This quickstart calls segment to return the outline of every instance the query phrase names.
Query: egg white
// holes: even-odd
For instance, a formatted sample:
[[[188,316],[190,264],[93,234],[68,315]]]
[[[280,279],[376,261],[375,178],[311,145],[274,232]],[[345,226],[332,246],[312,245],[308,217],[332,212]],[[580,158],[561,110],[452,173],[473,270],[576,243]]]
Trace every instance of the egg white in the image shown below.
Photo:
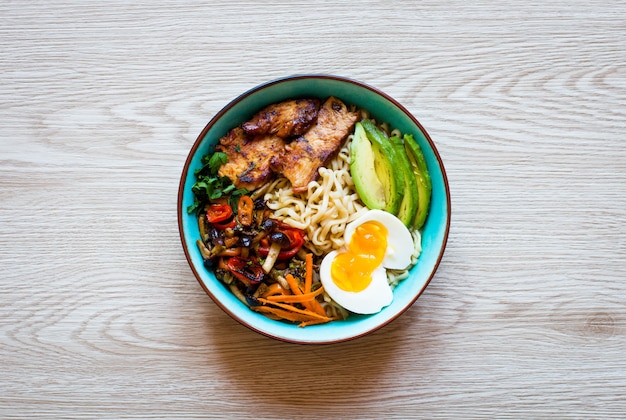
[[[371,314],[379,312],[380,310],[391,303],[393,299],[393,293],[391,288],[388,283],[386,269],[381,265],[372,272],[372,281],[365,289],[359,292],[351,292],[340,289],[333,280],[331,274],[331,266],[334,259],[338,252],[332,251],[324,257],[320,266],[320,278],[325,290],[332,299],[347,310],[359,314]]]
[[[370,220],[377,221],[384,225],[388,231],[387,242],[388,243],[386,253],[381,266],[390,269],[397,269],[402,270],[409,266],[415,247],[413,239],[411,234],[407,227],[395,216],[383,210],[370,210],[363,215],[346,226],[344,237],[346,245],[350,243],[351,238],[356,228],[363,223]]]

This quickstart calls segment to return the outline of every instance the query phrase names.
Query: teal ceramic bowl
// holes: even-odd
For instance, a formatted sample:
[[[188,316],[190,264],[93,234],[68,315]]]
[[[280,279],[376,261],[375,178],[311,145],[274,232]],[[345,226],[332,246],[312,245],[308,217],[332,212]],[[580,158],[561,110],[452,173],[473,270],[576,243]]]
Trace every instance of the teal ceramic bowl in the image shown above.
[[[383,327],[407,311],[423,292],[435,274],[444,253],[450,226],[450,199],[448,183],[443,163],[433,141],[415,117],[394,99],[377,89],[358,81],[330,75],[298,75],[264,83],[238,96],[215,115],[198,136],[186,160],[180,181],[178,197],[178,224],[183,248],[191,269],[201,286],[217,305],[234,319],[252,330],[269,337],[287,342],[306,344],[324,344],[341,342],[361,337]],[[267,105],[287,99],[301,97],[317,97],[322,99],[332,95],[347,103],[369,110],[372,116],[379,121],[384,121],[406,133],[412,133],[423,149],[432,181],[432,199],[428,218],[422,230],[422,252],[417,263],[410,272],[410,277],[402,281],[394,290],[394,301],[379,313],[372,315],[351,315],[346,321],[334,321],[326,324],[301,327],[273,320],[251,310],[236,298],[203,264],[203,260],[194,242],[200,237],[195,214],[188,214],[186,210],[194,199],[191,188],[195,181],[194,171],[201,167],[201,157],[212,151],[219,139],[230,129],[246,121],[257,111]]]

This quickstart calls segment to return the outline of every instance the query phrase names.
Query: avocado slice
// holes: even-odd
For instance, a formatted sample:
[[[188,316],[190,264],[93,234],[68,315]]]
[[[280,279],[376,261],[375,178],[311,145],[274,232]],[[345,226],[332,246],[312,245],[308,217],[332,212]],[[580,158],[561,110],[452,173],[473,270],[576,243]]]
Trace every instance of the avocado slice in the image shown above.
[[[397,216],[407,228],[412,228],[413,224],[418,212],[418,204],[419,194],[416,177],[414,175],[410,161],[401,138],[397,136],[392,136],[389,140],[396,152],[400,168],[404,173],[404,192]]]
[[[423,226],[428,214],[432,190],[432,184],[423,152],[411,134],[405,134],[403,138],[404,140],[404,145],[412,170],[417,182],[418,193],[418,209],[417,214],[413,222],[413,227],[418,230]]]
[[[370,119],[363,119],[361,124],[371,145],[374,156],[374,164],[377,175],[383,186],[385,198],[385,207],[382,209],[396,216],[397,216],[401,205],[403,192],[405,187],[405,174],[401,167],[396,151],[383,131],[378,128]]]
[[[385,194],[383,185],[379,179],[375,169],[375,159],[371,144],[367,137],[362,125],[358,121],[355,125],[355,130],[350,148],[350,170],[355,186],[356,190],[364,204],[370,209],[384,209],[386,204]]]

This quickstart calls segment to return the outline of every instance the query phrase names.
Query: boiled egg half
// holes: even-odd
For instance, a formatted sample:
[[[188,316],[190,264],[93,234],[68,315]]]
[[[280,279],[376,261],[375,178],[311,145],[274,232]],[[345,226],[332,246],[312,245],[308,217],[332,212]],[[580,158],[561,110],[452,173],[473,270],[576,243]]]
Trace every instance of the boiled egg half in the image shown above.
[[[382,210],[370,210],[362,216],[348,224],[344,233],[345,247],[340,250],[327,253],[320,266],[320,278],[325,290],[332,299],[347,310],[360,314],[375,314],[393,301],[393,292],[387,281],[386,269],[404,269],[409,266],[415,247],[411,233],[397,217]]]

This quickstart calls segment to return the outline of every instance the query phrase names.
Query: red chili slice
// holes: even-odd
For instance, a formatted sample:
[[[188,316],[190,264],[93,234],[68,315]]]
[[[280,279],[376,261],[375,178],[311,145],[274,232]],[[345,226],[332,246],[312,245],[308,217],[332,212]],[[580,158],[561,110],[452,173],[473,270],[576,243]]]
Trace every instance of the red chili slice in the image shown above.
[[[226,263],[227,269],[237,278],[247,285],[256,284],[263,281],[265,274],[261,266],[261,265],[250,260],[239,257],[230,257]]]
[[[213,225],[216,229],[221,230],[225,230],[229,228],[234,228],[236,225],[236,221],[234,217],[233,217],[228,221],[223,222],[225,223],[218,223],[220,222],[213,223]]]
[[[277,259],[281,261],[290,259],[297,254],[304,243],[304,232],[299,229],[294,228],[282,223],[279,228],[278,231],[284,234],[289,240],[289,244],[282,247]],[[258,253],[263,256],[267,256],[270,248],[270,242],[265,238],[261,241],[261,245],[258,249]]]
[[[207,218],[208,222],[213,223],[217,223],[225,221],[233,215],[233,211],[229,204],[210,204],[207,209]]]
[[[244,196],[239,197],[238,206],[238,215],[240,223],[244,226],[250,226],[253,222],[253,217],[254,203],[250,196]]]

